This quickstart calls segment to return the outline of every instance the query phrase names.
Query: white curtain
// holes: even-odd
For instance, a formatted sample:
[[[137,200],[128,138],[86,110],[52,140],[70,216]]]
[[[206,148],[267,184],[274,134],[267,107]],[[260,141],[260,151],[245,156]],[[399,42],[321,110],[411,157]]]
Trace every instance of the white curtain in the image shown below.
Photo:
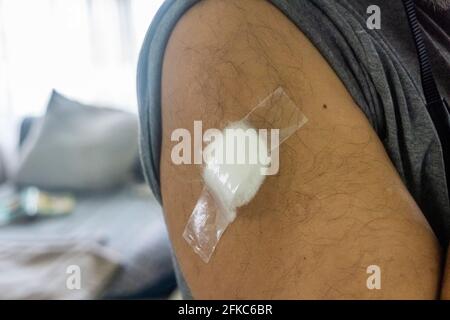
[[[81,101],[117,107],[136,111],[135,77],[138,53],[146,31],[153,17],[164,0],[0,0],[0,120],[16,118],[26,115],[38,115],[44,112],[47,99],[52,88]]]

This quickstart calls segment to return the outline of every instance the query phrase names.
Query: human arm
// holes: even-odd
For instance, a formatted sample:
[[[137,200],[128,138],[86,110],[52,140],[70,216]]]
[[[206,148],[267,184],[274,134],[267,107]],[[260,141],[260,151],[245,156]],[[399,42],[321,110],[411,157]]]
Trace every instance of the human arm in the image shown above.
[[[173,32],[165,54],[162,84],[162,107],[163,137],[161,163],[161,183],[164,209],[171,240],[183,273],[195,298],[337,298],[435,298],[439,295],[440,249],[435,237],[425,218],[399,177],[375,132],[338,77],[313,45],[282,13],[265,1],[208,0],[201,2],[184,15]],[[247,206],[240,209],[237,218],[222,237],[210,262],[206,264],[197,256],[182,237],[183,230],[202,189],[198,168],[194,166],[175,166],[171,160],[171,134],[177,127],[192,130],[193,120],[203,120],[203,128],[222,128],[227,122],[242,118],[260,101],[281,85],[309,119],[308,123],[282,145],[280,153],[280,171],[277,176],[268,177],[254,200]],[[366,287],[367,268],[372,265],[380,266],[382,289],[370,290]]]

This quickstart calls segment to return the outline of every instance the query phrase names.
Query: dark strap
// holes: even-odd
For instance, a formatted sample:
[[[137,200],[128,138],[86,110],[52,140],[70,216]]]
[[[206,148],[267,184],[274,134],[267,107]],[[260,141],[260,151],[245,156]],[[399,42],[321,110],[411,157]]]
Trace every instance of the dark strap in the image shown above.
[[[433,74],[431,65],[426,47],[424,42],[422,33],[421,28],[417,19],[415,5],[414,0],[403,0],[406,11],[408,19],[412,32],[418,55],[421,75],[422,84],[424,92],[425,97],[428,104],[432,103],[436,101],[442,101],[441,96],[438,90]]]
[[[445,165],[447,184],[447,188],[450,198],[450,192],[449,188],[450,180],[450,107],[440,94],[434,78],[430,61],[423,37],[422,31],[416,16],[416,9],[414,0],[402,0],[406,10],[407,16],[417,51],[419,60],[421,78],[423,90],[427,105],[426,106],[438,134],[442,146]]]

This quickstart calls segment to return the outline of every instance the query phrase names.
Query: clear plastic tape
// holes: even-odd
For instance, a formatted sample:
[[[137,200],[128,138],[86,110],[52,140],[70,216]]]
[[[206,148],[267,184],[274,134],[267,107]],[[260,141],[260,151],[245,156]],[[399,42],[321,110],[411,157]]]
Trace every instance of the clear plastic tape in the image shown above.
[[[188,221],[183,233],[185,239],[204,262],[208,263],[221,237],[230,223],[235,220],[238,208],[247,204],[253,199],[264,181],[266,176],[276,174],[279,168],[273,169],[274,163],[278,161],[279,146],[305,124],[308,120],[280,86],[259,104],[244,118],[231,124],[211,137],[211,141],[204,150],[204,163],[202,175],[204,188]]]

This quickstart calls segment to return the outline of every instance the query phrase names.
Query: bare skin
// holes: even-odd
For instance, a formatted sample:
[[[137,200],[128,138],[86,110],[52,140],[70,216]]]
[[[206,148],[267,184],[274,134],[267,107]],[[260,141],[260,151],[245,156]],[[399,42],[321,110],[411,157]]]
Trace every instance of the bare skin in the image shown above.
[[[205,299],[389,299],[393,298],[430,299],[439,297],[441,251],[437,241],[422,213],[400,179],[376,134],[337,76],[313,45],[283,14],[267,2],[258,0],[204,0],[182,17],[172,35],[166,51],[163,69],[162,92],[163,139],[161,165],[161,183],[164,209],[172,243],[183,273],[195,298]],[[170,140],[172,130],[183,127],[193,132],[193,120],[203,120],[203,129],[224,127],[227,123],[241,119],[259,102],[279,86],[283,87],[292,99],[309,118],[309,122],[283,144],[280,153],[280,173],[267,178],[258,194],[249,205],[239,209],[237,218],[222,237],[210,262],[205,265],[182,237],[183,230],[202,189],[199,167],[193,165],[175,166],[169,157],[175,143]],[[366,285],[367,269],[371,265],[378,265],[382,271],[381,290],[369,290]]]
[[[443,274],[443,279],[441,295],[441,299],[444,300],[450,300],[450,250],[447,251],[447,256],[444,273]]]

